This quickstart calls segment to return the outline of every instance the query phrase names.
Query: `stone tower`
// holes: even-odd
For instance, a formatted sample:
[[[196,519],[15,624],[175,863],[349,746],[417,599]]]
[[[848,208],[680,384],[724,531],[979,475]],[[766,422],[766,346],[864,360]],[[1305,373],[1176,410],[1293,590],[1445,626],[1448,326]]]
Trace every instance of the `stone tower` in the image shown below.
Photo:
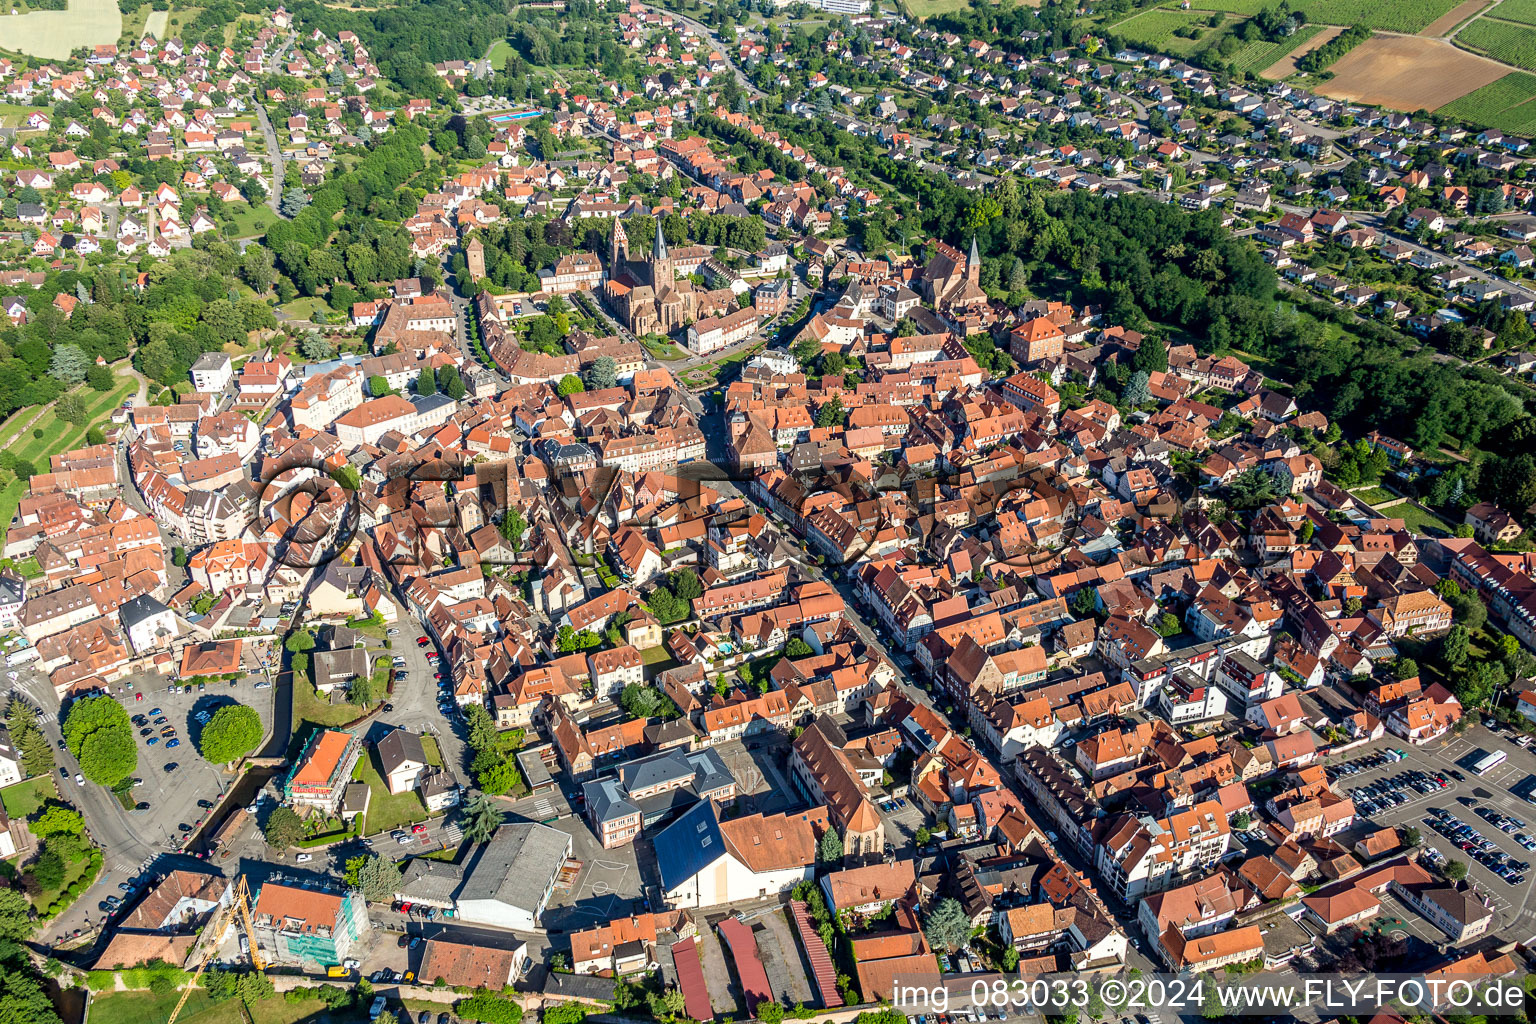
[[[674,267],[662,229],[661,218],[656,217],[656,229],[650,261],[652,287],[659,289],[676,281]]]
[[[465,248],[465,253],[468,273],[471,281],[477,281],[485,277],[486,273],[484,247],[481,240],[477,237],[472,239]]]
[[[609,277],[616,277],[622,274],[626,268],[629,256],[627,235],[620,220],[615,218],[611,243]]]

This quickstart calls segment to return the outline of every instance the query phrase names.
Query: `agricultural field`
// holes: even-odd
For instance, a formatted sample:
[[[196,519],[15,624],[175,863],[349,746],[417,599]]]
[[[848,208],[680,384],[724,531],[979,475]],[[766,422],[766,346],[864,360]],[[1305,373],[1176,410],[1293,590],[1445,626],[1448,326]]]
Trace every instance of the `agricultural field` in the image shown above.
[[[1359,25],[1396,32],[1413,33],[1420,31],[1457,6],[1462,0],[1311,0],[1304,4],[1293,4],[1294,9],[1303,10],[1309,22],[1322,25]],[[1274,5],[1272,0],[1192,0],[1192,7],[1204,11],[1216,11],[1247,16]]]
[[[1232,66],[1238,72],[1261,71],[1272,66],[1288,54],[1300,47],[1325,30],[1324,26],[1306,25],[1289,37],[1273,42],[1260,39],[1246,43],[1228,59]]]
[[[1536,25],[1536,0],[1503,0],[1498,5],[1494,13],[1502,20],[1531,25]]]
[[[1343,27],[1327,26],[1262,71],[1263,76],[1278,81],[1298,72],[1298,61],[1308,53],[1325,45],[1344,31]]]
[[[1469,24],[1457,34],[1457,43],[1486,54],[1496,60],[1527,70],[1536,71],[1536,29],[1493,19],[1485,16]]]
[[[1508,74],[1505,66],[1459,49],[1444,40],[1410,36],[1376,36],[1360,44],[1331,66],[1332,78],[1318,86],[1316,91],[1331,98],[1354,100],[1402,111],[1435,110]]]
[[[969,5],[968,0],[905,0],[905,5],[912,18],[926,18],[965,10]]]
[[[1461,3],[1423,29],[1417,34],[1427,37],[1443,37],[1457,26],[1478,13],[1488,6],[1491,0],[1465,0]]]
[[[1523,72],[1513,72],[1440,108],[1437,112],[1467,123],[1485,126],[1520,135],[1536,133],[1536,76]]]
[[[1159,8],[1145,11],[1114,26],[1115,32],[1129,43],[1185,57],[1209,42],[1221,28],[1205,27],[1204,22],[1214,16],[1209,12],[1182,11]],[[1178,31],[1192,26],[1199,27],[1200,37],[1193,39],[1174,34]]]
[[[71,0],[68,11],[43,11],[14,16],[6,15],[0,21],[4,49],[42,58],[60,60],[68,58],[74,49],[116,42],[121,38],[123,18],[115,0]]]

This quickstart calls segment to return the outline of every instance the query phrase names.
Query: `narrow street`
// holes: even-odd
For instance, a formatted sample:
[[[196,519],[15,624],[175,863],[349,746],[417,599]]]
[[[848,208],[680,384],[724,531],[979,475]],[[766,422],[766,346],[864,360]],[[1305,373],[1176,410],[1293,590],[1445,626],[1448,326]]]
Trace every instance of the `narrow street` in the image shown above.
[[[256,107],[258,121],[264,136],[268,158],[272,168],[272,175],[267,204],[275,214],[281,216],[280,204],[285,172],[282,151],[276,133],[264,106],[259,104]]]

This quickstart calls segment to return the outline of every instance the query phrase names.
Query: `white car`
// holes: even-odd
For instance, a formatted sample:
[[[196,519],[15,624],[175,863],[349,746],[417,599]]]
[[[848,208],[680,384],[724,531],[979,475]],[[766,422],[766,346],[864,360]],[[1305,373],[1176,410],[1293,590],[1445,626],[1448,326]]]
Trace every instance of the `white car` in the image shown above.
[[[74,780],[79,787],[83,787],[85,783],[83,776],[79,773],[74,774]]]
[[[297,863],[306,863],[313,860],[313,855],[308,853],[302,853],[296,856],[295,861]]]

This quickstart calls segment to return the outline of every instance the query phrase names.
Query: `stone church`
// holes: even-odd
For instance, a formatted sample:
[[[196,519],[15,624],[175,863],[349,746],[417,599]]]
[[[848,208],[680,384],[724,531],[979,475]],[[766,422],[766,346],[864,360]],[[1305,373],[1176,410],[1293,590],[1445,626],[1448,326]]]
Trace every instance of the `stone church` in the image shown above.
[[[654,242],[648,258],[634,261],[630,259],[628,239],[622,221],[615,219],[611,246],[609,276],[605,285],[608,302],[628,329],[637,336],[653,333],[670,334],[699,318],[699,292],[690,280],[678,278],[658,217]]]

